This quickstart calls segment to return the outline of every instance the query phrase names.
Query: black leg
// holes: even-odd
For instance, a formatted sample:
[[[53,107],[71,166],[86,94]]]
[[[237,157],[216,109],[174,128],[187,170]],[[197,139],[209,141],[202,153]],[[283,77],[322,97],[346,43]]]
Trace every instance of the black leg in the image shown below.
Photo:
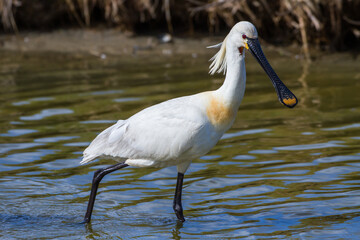
[[[178,219],[182,222],[186,221],[183,215],[183,210],[181,200],[182,193],[182,189],[184,174],[179,172],[178,174],[176,187],[174,199],[173,206],[173,208]]]
[[[83,223],[87,223],[90,222],[93,208],[94,206],[96,196],[99,184],[103,177],[108,174],[117,170],[128,166],[127,164],[123,163],[119,163],[114,165],[113,165],[106,168],[97,170],[94,174],[93,178],[91,191],[90,195],[87,210],[84,219]]]

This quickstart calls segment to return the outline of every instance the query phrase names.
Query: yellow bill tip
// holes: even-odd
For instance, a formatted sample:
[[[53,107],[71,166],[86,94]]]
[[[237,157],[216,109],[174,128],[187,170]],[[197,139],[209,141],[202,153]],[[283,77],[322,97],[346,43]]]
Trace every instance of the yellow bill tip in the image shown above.
[[[290,107],[294,107],[297,103],[297,99],[295,98],[283,98],[282,101],[286,106]]]

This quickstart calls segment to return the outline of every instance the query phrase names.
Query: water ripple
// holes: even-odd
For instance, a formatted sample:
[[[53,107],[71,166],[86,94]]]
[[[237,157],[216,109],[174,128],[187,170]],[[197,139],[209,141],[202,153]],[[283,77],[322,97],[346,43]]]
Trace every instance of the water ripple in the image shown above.
[[[345,130],[355,128],[360,128],[360,123],[356,123],[352,124],[339,127],[329,128],[324,128],[321,130],[328,131],[332,131]]]
[[[40,97],[36,98],[32,98],[28,100],[16,102],[12,103],[13,106],[19,106],[31,104],[32,102],[47,101],[54,100],[54,97]]]
[[[249,130],[244,130],[233,133],[225,133],[222,137],[221,139],[226,139],[242,136],[252,134],[264,133],[265,132],[272,131],[269,129],[251,129]]]
[[[4,144],[0,144],[0,153],[6,153],[10,151],[15,150],[26,149],[35,147],[45,145],[41,143],[6,143]]]
[[[56,115],[71,114],[73,113],[73,110],[68,109],[64,108],[58,108],[56,109],[46,109],[41,111],[40,113],[29,116],[24,116],[20,117],[21,120],[30,121],[38,120],[42,120],[44,118],[54,116]]]
[[[323,143],[318,143],[301,145],[297,145],[278,147],[273,148],[276,150],[279,150],[294,151],[303,150],[322,149],[324,148],[343,147],[347,147],[344,145],[339,144],[341,143],[345,143],[342,141],[331,141]]]
[[[55,137],[48,137],[35,139],[34,142],[51,143],[62,141],[74,139],[79,138],[79,136],[57,136]]]
[[[82,239],[239,239],[336,239],[340,238],[353,239],[360,235],[358,224],[360,220],[360,195],[359,108],[348,109],[359,99],[342,97],[355,95],[360,90],[358,83],[351,75],[343,76],[358,69],[358,62],[351,72],[347,63],[345,72],[339,75],[339,67],[328,67],[324,71],[319,60],[316,68],[327,74],[334,69],[335,73],[323,78],[316,72],[308,75],[306,81],[311,82],[305,92],[295,80],[292,84],[297,87],[302,105],[290,111],[281,107],[274,98],[274,94],[264,76],[247,65],[250,78],[246,101],[241,108],[233,127],[207,155],[194,160],[185,175],[182,199],[186,220],[183,224],[177,221],[172,208],[177,172],[176,166],[161,169],[128,167],[107,175],[100,184],[91,223],[87,225],[80,224],[86,208],[94,172],[116,162],[100,158],[86,165],[79,165],[83,151],[97,134],[118,119],[123,119],[152,104],[178,96],[203,91],[220,84],[222,80],[209,81],[206,71],[207,57],[201,64],[180,60],[151,58],[151,66],[140,58],[115,58],[99,62],[98,58],[85,57],[57,56],[48,53],[35,60],[33,55],[18,63],[21,71],[9,73],[14,80],[14,85],[9,85],[0,97],[5,104],[1,105],[0,138],[0,238],[9,239]],[[298,79],[298,64],[287,59],[282,70],[292,79]],[[333,86],[322,81],[329,78],[337,82],[336,76],[346,79],[346,84]],[[316,104],[311,104],[313,99],[306,95],[307,91],[316,93]],[[0,61],[18,61],[4,56]],[[0,84],[6,83],[4,76],[0,74]],[[163,79],[164,68],[168,77]],[[6,65],[0,64],[0,68],[7,69]],[[59,121],[48,121],[50,117]]]
[[[121,103],[124,102],[128,102],[137,101],[141,100],[141,98],[135,97],[129,97],[127,98],[119,98],[112,100],[115,102]]]
[[[31,129],[11,129],[6,133],[4,133],[0,134],[1,137],[16,137],[21,136],[27,134],[38,132],[37,130]]]

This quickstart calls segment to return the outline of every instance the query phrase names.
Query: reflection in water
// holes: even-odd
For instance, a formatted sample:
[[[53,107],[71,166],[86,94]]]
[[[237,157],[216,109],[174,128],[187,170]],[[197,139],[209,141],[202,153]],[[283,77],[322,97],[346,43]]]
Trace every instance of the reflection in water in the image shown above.
[[[172,209],[172,201],[176,179],[176,168],[152,169],[128,168],[107,176],[100,186],[91,224],[80,224],[86,209],[92,175],[95,170],[113,163],[104,159],[85,166],[79,166],[82,152],[96,134],[120,119],[125,119],[141,109],[173,97],[186,95],[215,88],[221,84],[222,75],[211,79],[207,73],[209,55],[190,60],[185,56],[151,59],[151,66],[146,58],[133,58],[109,57],[101,62],[98,58],[78,57],[50,54],[23,59],[17,55],[8,54],[1,60],[1,67],[0,88],[0,184],[0,237],[6,239],[26,238],[93,239],[231,239],[236,238],[255,239],[272,238],[287,239],[352,238],[360,235],[358,224],[360,220],[360,135],[359,118],[360,86],[357,79],[358,63],[349,60],[313,62],[304,69],[294,59],[272,59],[278,72],[300,98],[299,107],[291,110],[283,108],[277,101],[271,85],[252,58],[247,60],[248,82],[245,98],[233,127],[210,153],[193,162],[185,177],[183,200],[187,220],[184,224],[177,221]],[[317,101],[303,101],[301,95]],[[297,81],[303,71],[303,83]],[[7,84],[9,78],[15,84]]]
[[[119,102],[117,103],[125,102],[138,101],[141,99],[139,98],[131,97],[133,98],[120,98],[114,99],[114,102]]]
[[[183,225],[184,223],[180,221],[177,221],[173,229],[172,230],[172,239],[178,240],[181,239],[181,231],[180,231],[183,227]]]
[[[46,110],[42,110],[40,113],[29,116],[23,116],[19,118],[22,120],[28,120],[26,121],[35,120],[40,120],[47,117],[64,114],[69,114],[73,113],[73,111],[69,109],[44,109]]]
[[[354,123],[352,124],[343,126],[330,128],[325,128],[322,130],[328,131],[332,131],[345,130],[355,128],[360,128],[360,123]]]
[[[252,129],[250,130],[244,130],[232,133],[225,133],[222,137],[221,139],[227,139],[241,136],[250,134],[254,134],[266,132],[271,131],[270,129]]]
[[[295,151],[302,150],[321,149],[326,148],[343,147],[347,147],[343,145],[340,144],[345,142],[341,141],[328,141],[330,142],[321,143],[298,145],[287,146],[277,147],[273,149],[280,150],[286,150]]]
[[[43,145],[44,144],[36,143],[4,143],[0,144],[0,153],[5,153],[14,150],[26,149],[35,147]]]
[[[55,99],[52,97],[39,97],[37,98],[33,98],[29,100],[16,102],[13,102],[12,105],[17,106],[27,105],[33,103],[31,102],[42,101],[47,102],[47,101]]]
[[[8,133],[4,133],[0,134],[1,137],[16,137],[27,134],[31,133],[38,132],[37,130],[29,129],[10,129],[6,132]]]

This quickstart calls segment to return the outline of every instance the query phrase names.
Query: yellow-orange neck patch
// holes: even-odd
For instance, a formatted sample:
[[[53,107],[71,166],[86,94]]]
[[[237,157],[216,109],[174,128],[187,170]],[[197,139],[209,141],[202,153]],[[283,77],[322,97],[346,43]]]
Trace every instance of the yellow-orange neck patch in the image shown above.
[[[226,106],[223,101],[222,101],[218,98],[212,95],[211,96],[209,100],[209,104],[206,110],[207,115],[210,121],[213,125],[222,125],[229,124],[233,119],[235,115],[234,111],[230,106]]]

